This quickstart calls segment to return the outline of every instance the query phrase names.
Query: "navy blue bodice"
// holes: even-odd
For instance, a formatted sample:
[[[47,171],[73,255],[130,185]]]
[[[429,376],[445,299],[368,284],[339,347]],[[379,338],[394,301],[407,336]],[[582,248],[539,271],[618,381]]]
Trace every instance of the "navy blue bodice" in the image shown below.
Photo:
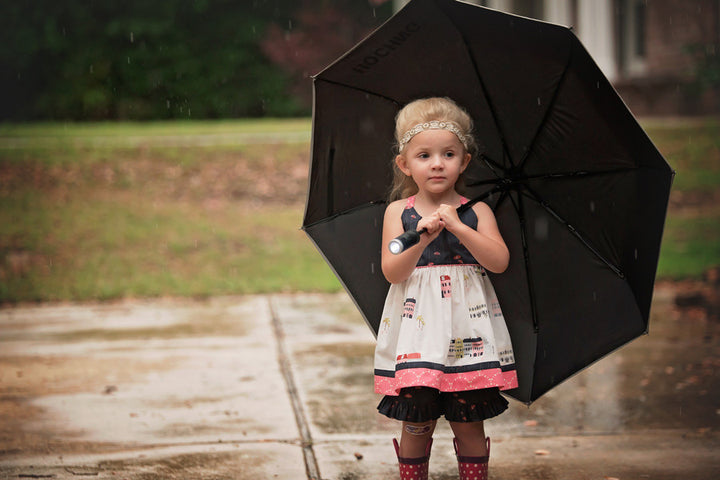
[[[464,245],[462,245],[456,236],[447,230],[443,230],[436,239],[431,242],[423,252],[416,266],[464,264],[476,265],[478,262],[471,254]],[[417,229],[417,224],[422,217],[418,214],[414,207],[414,202],[409,199],[408,203],[401,216],[403,227],[405,231]],[[461,213],[459,217],[462,222],[472,228],[477,230],[477,217],[474,211],[470,208]]]

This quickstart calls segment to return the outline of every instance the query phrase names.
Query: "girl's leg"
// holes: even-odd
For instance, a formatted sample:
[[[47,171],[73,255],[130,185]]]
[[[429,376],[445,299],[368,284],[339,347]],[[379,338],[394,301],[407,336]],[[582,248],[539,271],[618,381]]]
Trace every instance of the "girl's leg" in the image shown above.
[[[421,423],[402,422],[402,432],[399,447],[399,456],[406,458],[413,458],[422,457],[426,455],[428,445],[431,439],[436,426],[437,420]]]
[[[458,451],[458,455],[473,457],[482,457],[488,455],[486,438],[484,430],[484,422],[449,422],[450,425],[455,435]]]
[[[454,441],[458,464],[458,468],[460,476],[460,480],[488,480],[488,466],[490,442],[485,436],[483,422],[472,422],[468,423],[456,422],[451,422],[450,424],[456,437]]]
[[[398,460],[400,475],[400,480],[428,480],[430,452],[432,445],[432,435],[437,421],[429,421],[431,422],[419,423],[402,422],[403,428],[400,445],[394,438],[393,442]]]
[[[425,387],[402,388],[398,397],[384,397],[377,409],[382,413],[387,416],[401,421],[402,429],[400,443],[394,438],[393,442],[398,461],[401,480],[427,480],[428,476],[430,452],[432,445],[432,436],[436,427],[437,419],[442,413],[438,402],[439,394],[437,390]]]

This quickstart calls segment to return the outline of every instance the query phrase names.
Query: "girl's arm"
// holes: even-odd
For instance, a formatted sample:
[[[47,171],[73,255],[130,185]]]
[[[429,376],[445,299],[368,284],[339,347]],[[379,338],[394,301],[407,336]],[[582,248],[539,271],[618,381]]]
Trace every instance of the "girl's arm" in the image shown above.
[[[406,200],[402,199],[391,203],[386,209],[384,217],[381,254],[381,262],[383,274],[390,283],[399,283],[407,279],[413,271],[423,251],[431,241],[435,239],[441,230],[439,217],[436,213],[431,216],[422,218],[418,223],[418,230],[424,227],[428,229],[428,233],[421,235],[419,243],[397,255],[391,253],[388,248],[389,242],[404,232],[401,217],[402,211],[405,207]]]
[[[486,269],[494,273],[501,273],[505,271],[509,263],[509,251],[499,231],[496,220],[491,208],[483,202],[478,202],[472,207],[478,219],[477,230],[474,230],[460,221],[455,208],[448,205],[441,206],[438,210],[444,226],[457,237],[479,263]]]

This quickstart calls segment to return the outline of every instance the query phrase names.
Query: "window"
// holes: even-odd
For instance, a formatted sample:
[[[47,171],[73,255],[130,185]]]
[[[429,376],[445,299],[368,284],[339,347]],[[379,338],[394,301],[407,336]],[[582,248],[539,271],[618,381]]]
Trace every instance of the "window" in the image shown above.
[[[619,0],[617,6],[618,32],[620,41],[618,43],[618,58],[623,76],[634,76],[641,75],[645,72],[646,66],[647,42],[647,30],[646,26],[647,16],[647,0]]]

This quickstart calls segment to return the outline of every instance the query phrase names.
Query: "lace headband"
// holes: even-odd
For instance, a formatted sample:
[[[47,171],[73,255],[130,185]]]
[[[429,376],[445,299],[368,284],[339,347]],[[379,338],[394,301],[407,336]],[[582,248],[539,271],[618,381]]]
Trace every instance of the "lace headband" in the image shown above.
[[[402,151],[410,140],[416,135],[427,130],[438,130],[440,129],[449,131],[455,134],[464,146],[467,151],[468,147],[468,141],[456,124],[449,122],[433,120],[433,121],[418,124],[413,127],[402,136],[399,143],[399,151]]]

